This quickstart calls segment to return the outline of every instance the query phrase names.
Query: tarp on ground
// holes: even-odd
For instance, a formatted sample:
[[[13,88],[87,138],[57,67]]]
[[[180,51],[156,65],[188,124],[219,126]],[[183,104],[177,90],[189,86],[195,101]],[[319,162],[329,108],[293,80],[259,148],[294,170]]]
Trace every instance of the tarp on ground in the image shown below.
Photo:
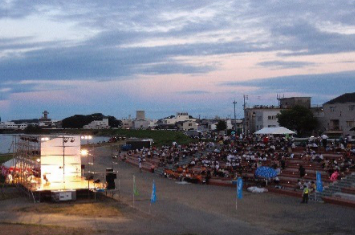
[[[288,129],[284,127],[265,127],[260,130],[255,132],[254,134],[259,135],[269,135],[267,134],[274,135],[279,135],[292,134],[296,134],[295,132]]]

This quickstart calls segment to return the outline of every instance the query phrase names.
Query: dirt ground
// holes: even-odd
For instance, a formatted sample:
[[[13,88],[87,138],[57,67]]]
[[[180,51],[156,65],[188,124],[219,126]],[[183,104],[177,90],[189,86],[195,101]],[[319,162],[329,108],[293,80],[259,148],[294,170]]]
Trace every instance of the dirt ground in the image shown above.
[[[76,235],[87,234],[85,235],[101,234],[101,232],[99,231],[95,231],[90,229],[74,228],[69,228],[60,226],[38,225],[28,224],[24,224],[16,223],[18,224],[4,223],[0,223],[0,234],[6,234],[27,235],[46,235],[50,234],[63,235]]]
[[[49,214],[57,214],[77,216],[92,217],[115,217],[122,216],[122,213],[120,211],[120,205],[116,201],[108,200],[102,200],[93,202],[88,200],[82,201],[71,202],[61,203],[49,203],[33,204],[25,207],[17,208],[13,211],[19,212]]]
[[[301,199],[269,193],[263,194],[254,194],[243,191],[243,199],[238,201],[238,209],[236,209],[236,192],[235,188],[222,187],[206,185],[183,184],[146,172],[140,173],[137,168],[122,162],[119,162],[113,166],[118,175],[116,182],[118,190],[113,199],[109,198],[102,198],[96,201],[88,199],[62,203],[34,203],[28,198],[22,196],[13,188],[6,189],[5,196],[0,202],[0,234],[69,234],[172,234],[176,235],[191,234],[310,234],[327,234],[331,235],[350,234],[355,234],[355,213],[354,209],[310,201],[309,204],[300,204]],[[111,152],[109,148],[97,148],[97,170],[104,172],[106,167],[112,166]],[[149,200],[152,190],[153,179],[156,184],[157,202],[151,205]],[[133,204],[132,191],[132,180],[134,174],[136,179],[136,186],[139,192]]]

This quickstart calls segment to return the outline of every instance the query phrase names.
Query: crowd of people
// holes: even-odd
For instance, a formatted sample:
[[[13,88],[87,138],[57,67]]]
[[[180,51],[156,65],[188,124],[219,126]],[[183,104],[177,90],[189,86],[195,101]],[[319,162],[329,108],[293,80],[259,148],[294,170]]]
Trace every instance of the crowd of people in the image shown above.
[[[296,143],[292,137],[280,136],[248,136],[244,138],[237,138],[225,135],[216,137],[214,141],[205,142],[201,141],[185,145],[181,145],[174,143],[170,146],[154,147],[128,151],[122,158],[130,157],[136,159],[139,163],[140,169],[143,162],[149,162],[152,166],[152,170],[157,167],[164,167],[164,176],[181,180],[202,183],[209,183],[210,179],[227,179],[232,180],[238,177],[242,177],[247,180],[253,180],[257,179],[254,174],[255,170],[261,166],[267,166],[272,168],[276,171],[278,175],[287,167],[287,159],[291,159],[295,157]],[[310,140],[307,145],[298,148],[301,159],[305,164],[310,163],[317,163],[321,165],[324,171],[328,172],[330,181],[334,181],[339,179],[347,174],[355,168],[355,164],[353,154],[345,149],[340,152],[344,155],[341,159],[324,157],[323,153],[330,151],[326,143],[319,138],[314,140]],[[304,179],[307,170],[300,164],[299,171],[300,174],[299,181],[295,187],[302,190],[306,187],[311,191],[314,189],[314,180],[310,180]],[[270,182],[281,188],[279,175],[268,182]],[[324,151],[320,151],[322,146]]]
[[[229,136],[221,136],[212,142],[196,142],[185,146],[175,143],[170,146],[163,146],[160,148],[145,148],[141,150],[133,150],[126,152],[127,156],[136,158],[140,161],[144,161],[155,162],[151,160],[154,159],[158,167],[165,167],[165,176],[170,177],[190,179],[198,178],[200,182],[208,182],[211,177],[228,178],[234,179],[239,176],[246,177],[253,177],[253,173],[255,169],[263,165],[272,167],[280,173],[285,167],[285,159],[291,157],[292,153],[291,149],[295,146],[291,138],[281,137],[270,138],[270,137],[251,136],[243,139],[234,139]],[[183,160],[188,158],[188,161]]]

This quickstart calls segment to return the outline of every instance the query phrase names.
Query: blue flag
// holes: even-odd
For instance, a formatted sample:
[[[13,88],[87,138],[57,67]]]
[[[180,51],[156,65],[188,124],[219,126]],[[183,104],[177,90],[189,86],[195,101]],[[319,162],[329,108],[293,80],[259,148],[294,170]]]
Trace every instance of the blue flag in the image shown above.
[[[151,203],[155,203],[156,201],[156,190],[155,181],[153,180],[152,192],[151,197]]]
[[[237,183],[237,197],[238,199],[242,199],[243,196],[242,195],[243,182],[242,178],[238,178]]]
[[[323,192],[323,187],[321,177],[321,173],[317,171],[316,174],[316,190],[319,192]]]

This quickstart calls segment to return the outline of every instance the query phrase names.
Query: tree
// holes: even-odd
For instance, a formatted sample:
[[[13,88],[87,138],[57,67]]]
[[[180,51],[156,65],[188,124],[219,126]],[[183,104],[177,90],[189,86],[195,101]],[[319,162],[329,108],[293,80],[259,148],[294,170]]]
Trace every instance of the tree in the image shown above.
[[[27,134],[38,134],[42,133],[42,128],[36,125],[33,125],[32,124],[28,125],[24,130],[24,133]]]
[[[121,125],[123,123],[119,120],[118,120],[113,116],[106,116],[100,113],[93,113],[95,114],[87,115],[76,115],[66,118],[62,120],[62,127],[65,128],[83,128],[83,126],[88,124],[95,120],[103,120],[103,118],[108,118],[110,127],[117,127]]]
[[[216,128],[218,131],[222,131],[226,129],[227,129],[227,125],[225,121],[223,120],[219,120],[216,126]]]
[[[318,121],[313,115],[313,114],[310,109],[307,108],[302,106],[296,106],[291,109],[283,110],[282,110],[280,114],[277,115],[279,125],[287,128],[293,130],[295,130],[299,136],[305,136],[309,134],[314,130],[316,129],[318,125]]]

